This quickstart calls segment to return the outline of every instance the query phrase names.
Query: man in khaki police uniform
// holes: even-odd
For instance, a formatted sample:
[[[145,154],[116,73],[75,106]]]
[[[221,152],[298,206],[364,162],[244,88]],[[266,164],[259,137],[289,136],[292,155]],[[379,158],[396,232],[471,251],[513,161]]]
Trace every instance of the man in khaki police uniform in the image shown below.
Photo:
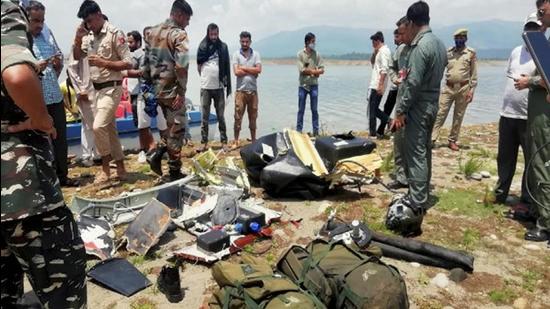
[[[109,23],[105,18],[98,4],[91,0],[86,0],[81,5],[77,16],[83,19],[83,23],[77,30],[73,48],[74,58],[78,60],[87,54],[89,60],[91,77],[96,93],[96,113],[93,126],[96,148],[102,159],[103,174],[96,178],[96,183],[110,180],[110,173],[109,164],[111,160],[115,161],[117,168],[117,177],[121,180],[125,180],[126,174],[123,160],[124,156],[117,132],[115,114],[118,105],[122,94],[122,71],[132,68],[131,56],[125,34]]]
[[[448,63],[446,73],[446,81],[441,93],[439,103],[439,109],[432,135],[432,141],[436,141],[439,137],[440,129],[443,125],[446,119],[453,102],[454,104],[454,112],[451,131],[448,140],[448,147],[456,152],[460,149],[457,143],[461,126],[467,106],[473,99],[475,89],[477,85],[477,60],[475,50],[466,46],[467,36],[467,29],[458,29],[454,34],[455,46],[447,49]]]

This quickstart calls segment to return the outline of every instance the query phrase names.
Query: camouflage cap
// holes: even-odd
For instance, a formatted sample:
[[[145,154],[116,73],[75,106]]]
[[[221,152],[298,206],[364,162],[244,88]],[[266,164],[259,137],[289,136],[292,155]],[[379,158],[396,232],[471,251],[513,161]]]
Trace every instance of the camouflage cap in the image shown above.
[[[456,30],[453,35],[456,36],[467,36],[468,32],[469,31],[465,28],[461,28],[457,30]]]

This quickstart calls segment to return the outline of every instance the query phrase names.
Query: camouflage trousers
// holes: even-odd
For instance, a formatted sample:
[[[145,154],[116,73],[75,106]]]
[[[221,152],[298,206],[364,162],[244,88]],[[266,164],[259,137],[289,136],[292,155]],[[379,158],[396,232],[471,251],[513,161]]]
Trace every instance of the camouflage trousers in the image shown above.
[[[166,119],[167,127],[166,133],[161,136],[161,145],[166,145],[169,158],[168,163],[170,170],[180,170],[182,165],[181,160],[181,148],[183,147],[185,136],[185,129],[187,126],[187,121],[186,108],[185,104],[179,109],[173,109],[172,104],[173,100],[170,99],[166,100],[158,99],[159,103]]]
[[[66,206],[62,206],[48,212],[18,220],[2,222],[1,227],[1,266],[0,270],[2,274],[1,283],[1,308],[13,308],[18,299],[23,296],[23,274],[26,273],[34,291],[45,308],[86,308],[87,297],[86,286],[86,253],[71,211]]]

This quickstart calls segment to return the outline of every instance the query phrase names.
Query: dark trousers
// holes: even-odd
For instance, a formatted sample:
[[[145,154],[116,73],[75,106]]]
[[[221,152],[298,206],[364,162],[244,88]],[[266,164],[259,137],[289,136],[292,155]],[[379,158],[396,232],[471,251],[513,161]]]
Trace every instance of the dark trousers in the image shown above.
[[[377,126],[376,128],[377,120],[375,119],[379,118],[383,123],[387,123],[389,121],[389,117],[383,111],[378,108],[381,102],[382,96],[377,93],[376,89],[370,89],[369,102],[368,106],[369,120],[369,133],[372,137],[376,135]]]
[[[138,95],[130,95],[131,102],[131,106],[133,118],[133,122],[135,127],[138,128],[138,120],[137,103]]]
[[[510,188],[516,169],[516,164],[520,145],[524,153],[524,157],[528,159],[527,146],[527,120],[515,119],[505,117],[501,117],[499,123],[499,137],[497,163],[499,179],[495,188],[495,193],[496,201],[500,203],[504,203],[509,193]],[[522,177],[521,196],[522,202],[528,202],[529,200],[525,185],[525,170]]]
[[[378,128],[377,132],[379,135],[383,135],[385,131],[385,129],[388,123],[394,107],[396,103],[397,94],[397,90],[390,90],[388,94],[387,98],[385,102],[383,111],[387,116],[388,117],[386,121],[382,120],[381,123]]]
[[[222,88],[220,89],[201,89],[201,111],[202,115],[201,128],[201,140],[202,144],[208,143],[208,139],[210,107],[212,102],[213,101],[218,123],[220,134],[220,138],[221,142],[225,144],[228,140],[227,138],[225,116],[224,118],[225,104],[224,89]]]
[[[47,106],[48,114],[53,118],[54,126],[57,132],[57,138],[52,140],[54,157],[54,164],[56,171],[56,173],[61,183],[65,182],[67,180],[68,172],[68,163],[67,159],[68,153],[68,148],[66,136],[66,116],[63,101],[59,103],[52,104]]]

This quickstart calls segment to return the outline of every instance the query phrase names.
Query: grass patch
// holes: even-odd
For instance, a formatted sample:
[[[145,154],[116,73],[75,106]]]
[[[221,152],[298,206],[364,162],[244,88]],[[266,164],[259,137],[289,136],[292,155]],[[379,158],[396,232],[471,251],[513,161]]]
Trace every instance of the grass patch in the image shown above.
[[[463,163],[461,157],[459,160],[459,171],[467,177],[471,177],[471,175],[480,171],[483,166],[484,162],[478,158],[476,157],[470,157],[466,160],[467,161]]]
[[[387,229],[385,225],[385,213],[386,209],[382,209],[372,205],[366,204],[363,205],[364,211],[364,215],[362,219],[367,226],[374,231],[386,234],[392,234],[392,232]]]
[[[131,303],[130,306],[131,309],[156,309],[157,307],[156,303],[147,298],[142,297]]]
[[[498,305],[509,304],[516,298],[516,295],[511,288],[506,287],[506,288],[498,290],[493,290],[488,293],[490,300],[494,303]]]
[[[254,249],[252,245],[248,244],[243,247],[243,251],[250,254],[254,254],[255,253]]]
[[[150,164],[144,164],[138,168],[138,172],[141,173],[146,174],[151,172],[152,171],[149,165]]]
[[[480,238],[480,233],[477,229],[466,228],[466,229],[463,234],[462,243],[462,245],[468,249],[475,247],[475,245],[479,242]]]
[[[130,263],[137,267],[144,264],[146,261],[146,260],[145,256],[141,255],[136,255],[138,256],[130,256],[128,259]]]
[[[267,262],[271,265],[275,265],[276,258],[274,254],[271,252],[269,252],[265,257]]]
[[[387,173],[392,171],[394,168],[394,153],[392,150],[389,154],[383,157],[382,166],[381,164],[380,170]]]
[[[479,147],[476,147],[473,151],[468,154],[473,157],[492,159],[496,159],[496,154],[495,154],[488,149]]]
[[[446,190],[435,194],[439,197],[439,202],[435,205],[435,209],[445,212],[460,215],[464,215],[483,218],[500,212],[505,208],[498,209],[502,207],[490,205],[492,203],[486,203],[487,207],[482,203],[476,202],[479,200],[483,201],[486,195],[485,191],[484,193],[460,189],[456,189],[452,190]]]
[[[522,288],[530,292],[534,292],[535,289],[537,284],[537,281],[541,279],[542,275],[541,274],[534,271],[533,271],[527,270],[529,271],[526,271],[521,274],[523,282],[522,283]]]

